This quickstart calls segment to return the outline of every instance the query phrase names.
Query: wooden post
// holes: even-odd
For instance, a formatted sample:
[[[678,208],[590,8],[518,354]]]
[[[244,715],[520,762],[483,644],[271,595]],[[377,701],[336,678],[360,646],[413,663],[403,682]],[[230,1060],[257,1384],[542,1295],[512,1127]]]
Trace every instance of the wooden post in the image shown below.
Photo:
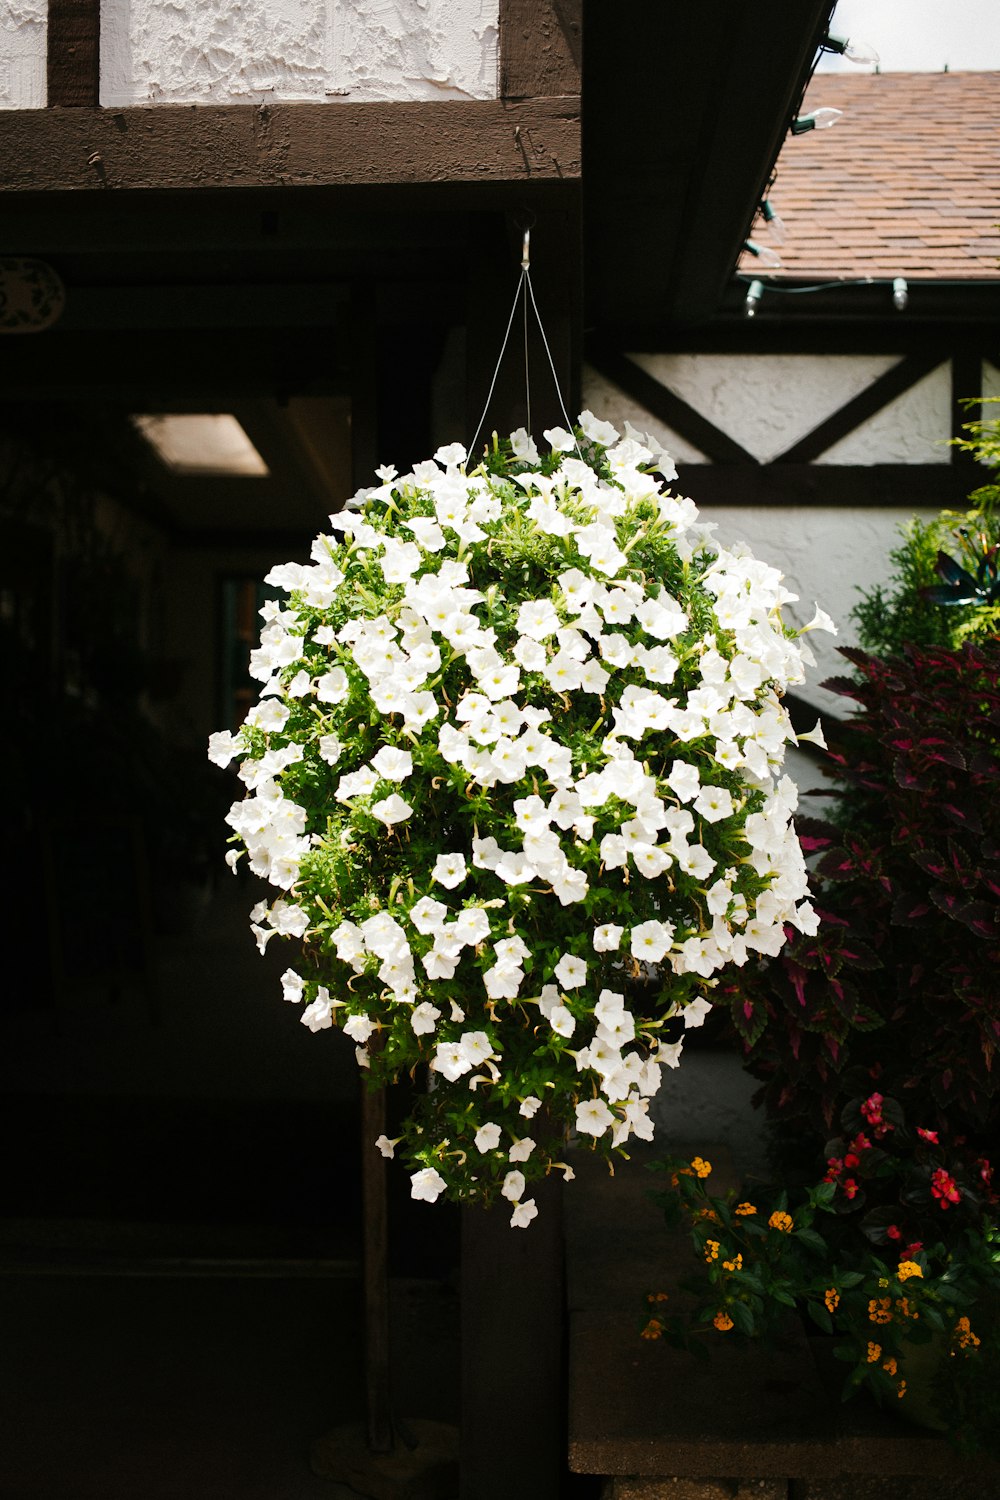
[[[460,1500],[553,1500],[559,1492],[566,1451],[562,1175],[556,1173],[530,1189],[540,1212],[527,1229],[511,1229],[509,1206],[501,1201],[489,1209],[473,1207],[463,1209],[461,1291],[462,1396],[460,1451]]]
[[[390,1393],[386,1168],[384,1159],[373,1144],[385,1130],[385,1089],[370,1090],[362,1079],[362,1173],[364,1228],[363,1259],[365,1316],[365,1365],[368,1447],[372,1453],[385,1454],[393,1449],[393,1434]]]

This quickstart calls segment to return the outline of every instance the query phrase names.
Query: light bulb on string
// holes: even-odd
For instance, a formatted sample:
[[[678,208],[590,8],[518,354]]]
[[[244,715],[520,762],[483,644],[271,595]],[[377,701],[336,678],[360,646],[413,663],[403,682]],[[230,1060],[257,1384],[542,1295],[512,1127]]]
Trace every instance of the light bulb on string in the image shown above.
[[[900,312],[904,311],[908,304],[908,285],[906,279],[901,276],[893,278],[892,287],[892,300],[895,309]]]
[[[744,307],[744,315],[751,320],[756,315],[764,290],[763,283],[758,279],[753,279],[748,286]]]
[[[878,65],[880,61],[879,53],[868,42],[829,34],[821,45],[821,50],[844,56],[847,60],[859,65]]]
[[[770,247],[761,245],[751,239],[747,239],[744,243],[744,249],[757,259],[763,268],[772,269],[780,269],[782,264],[780,257],[775,250]]]
[[[787,231],[784,221],[775,209],[769,199],[765,198],[762,203],[761,208],[763,219],[771,237],[778,246],[783,245],[787,238]]]
[[[832,107],[821,107],[806,114],[793,119],[790,132],[794,135],[800,135],[812,130],[824,129],[832,127],[844,112]]]

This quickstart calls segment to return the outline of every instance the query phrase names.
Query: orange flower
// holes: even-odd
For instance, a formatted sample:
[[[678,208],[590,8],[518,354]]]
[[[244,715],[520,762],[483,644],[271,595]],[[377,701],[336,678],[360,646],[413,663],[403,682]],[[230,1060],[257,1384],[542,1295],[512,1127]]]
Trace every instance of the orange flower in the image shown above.
[[[643,1339],[652,1340],[658,1339],[662,1336],[663,1324],[656,1318],[650,1320],[642,1330],[640,1335]]]
[[[911,1305],[908,1299],[904,1297],[896,1301],[896,1309],[904,1317],[913,1320],[918,1320],[920,1316],[919,1311]]]
[[[964,1349],[979,1347],[981,1342],[980,1338],[972,1331],[968,1316],[961,1316],[956,1324],[953,1333],[960,1347]]]
[[[768,1227],[786,1233],[790,1232],[793,1227],[793,1218],[786,1212],[778,1210],[772,1213],[768,1221]]]
[[[897,1375],[897,1362],[895,1358],[891,1356],[882,1363],[882,1369],[891,1376]]]
[[[834,1312],[839,1304],[840,1298],[839,1292],[834,1288],[829,1288],[824,1295],[824,1301],[827,1309],[830,1313]]]
[[[757,1210],[756,1206],[749,1202],[742,1202],[736,1206],[735,1211],[736,1215],[741,1216],[748,1216],[756,1214]]]
[[[867,1347],[867,1363],[872,1364],[877,1363],[881,1357],[882,1351],[881,1345],[875,1342],[869,1341]]]
[[[713,1319],[714,1326],[720,1331],[725,1332],[731,1330],[734,1325],[730,1316],[725,1311],[719,1310]]]
[[[897,1395],[901,1399],[905,1396],[907,1387],[905,1380],[900,1380]]]
[[[741,1252],[737,1254],[734,1260],[723,1261],[723,1269],[730,1273],[742,1270],[743,1260]]]
[[[706,1241],[704,1252],[706,1261],[710,1263],[719,1258],[720,1242],[716,1240],[710,1239]]]
[[[668,1293],[661,1291],[647,1294],[647,1301],[651,1303],[669,1301],[669,1295]]]
[[[892,1322],[891,1299],[887,1298],[870,1299],[868,1306],[869,1320],[876,1324],[884,1325]]]
[[[697,1155],[691,1162],[691,1167],[699,1179],[707,1178],[711,1174],[712,1166],[710,1162]]]

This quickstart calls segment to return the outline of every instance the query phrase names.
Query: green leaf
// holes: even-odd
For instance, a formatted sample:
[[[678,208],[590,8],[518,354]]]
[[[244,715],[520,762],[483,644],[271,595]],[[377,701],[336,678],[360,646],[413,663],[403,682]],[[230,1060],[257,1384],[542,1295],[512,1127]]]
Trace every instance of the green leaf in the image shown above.
[[[738,1332],[752,1337],[756,1331],[755,1321],[749,1307],[744,1302],[736,1301],[729,1305],[725,1310],[729,1313]]]
[[[807,1313],[814,1323],[826,1334],[833,1334],[833,1324],[831,1316],[825,1305],[811,1301],[806,1304]]]

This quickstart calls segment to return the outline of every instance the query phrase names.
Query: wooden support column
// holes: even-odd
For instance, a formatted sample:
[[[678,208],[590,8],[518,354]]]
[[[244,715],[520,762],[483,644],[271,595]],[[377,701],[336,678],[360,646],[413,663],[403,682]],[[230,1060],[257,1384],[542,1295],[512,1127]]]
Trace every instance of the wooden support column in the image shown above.
[[[461,1293],[462,1391],[460,1456],[461,1470],[460,1500],[556,1500],[565,1463],[566,1437],[565,1304],[561,1174],[530,1187],[539,1209],[537,1218],[524,1230],[511,1228],[509,1206],[501,1201],[489,1209],[463,1209]]]
[[[100,0],[49,0],[47,26],[47,102],[49,106],[96,107],[99,102],[100,56]]]

